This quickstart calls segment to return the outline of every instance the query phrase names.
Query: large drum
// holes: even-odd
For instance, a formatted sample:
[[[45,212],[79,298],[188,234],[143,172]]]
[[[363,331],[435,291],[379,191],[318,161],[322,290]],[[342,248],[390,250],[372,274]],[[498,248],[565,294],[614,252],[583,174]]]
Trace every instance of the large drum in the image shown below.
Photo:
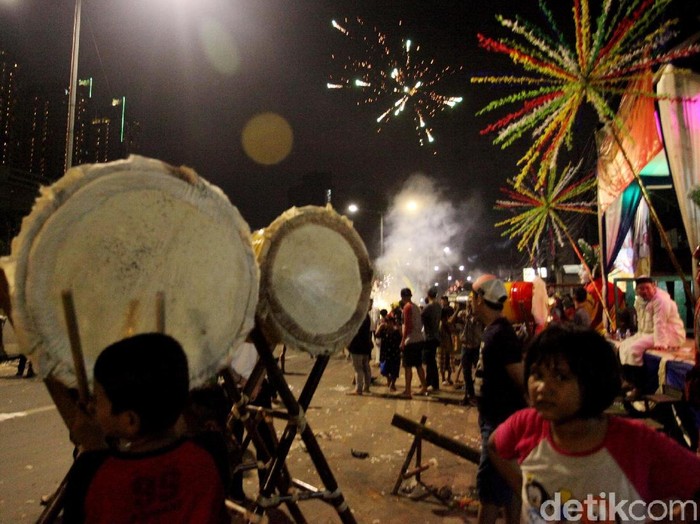
[[[287,210],[267,227],[254,233],[253,242],[261,273],[260,295],[257,312],[260,325],[267,338],[274,343],[281,343],[304,350],[314,355],[332,353],[346,346],[356,333],[368,312],[372,272],[366,248],[350,221],[336,213],[331,207],[306,206]]]
[[[128,335],[155,331],[157,304],[164,313],[164,330],[182,343],[188,358],[193,386],[213,375],[253,327],[259,279],[248,226],[221,190],[203,180],[192,169],[172,167],[160,161],[135,156],[125,160],[106,164],[84,165],[71,169],[57,183],[43,190],[13,243],[7,271],[10,276],[14,323],[23,351],[31,355],[44,378],[50,375],[70,386],[76,384],[62,301],[63,290],[72,292],[88,377],[102,348]]]

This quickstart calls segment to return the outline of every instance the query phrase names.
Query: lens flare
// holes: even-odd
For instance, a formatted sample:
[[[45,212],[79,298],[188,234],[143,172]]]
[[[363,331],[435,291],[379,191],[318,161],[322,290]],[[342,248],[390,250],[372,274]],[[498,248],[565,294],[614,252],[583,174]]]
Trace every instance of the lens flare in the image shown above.
[[[264,165],[274,165],[280,163],[290,154],[293,144],[293,131],[286,119],[276,113],[266,112],[255,116],[248,121],[243,130],[241,140],[243,148],[247,156],[257,163]]]
[[[239,52],[232,35],[227,31],[219,21],[211,18],[204,18],[199,26],[199,37],[205,54],[210,64],[220,73],[228,76],[232,75],[238,70],[240,63]]]

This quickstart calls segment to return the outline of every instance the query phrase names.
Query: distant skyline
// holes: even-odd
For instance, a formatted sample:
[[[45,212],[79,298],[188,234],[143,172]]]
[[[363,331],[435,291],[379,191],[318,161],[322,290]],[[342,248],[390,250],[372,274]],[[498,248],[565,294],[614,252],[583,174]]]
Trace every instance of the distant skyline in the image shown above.
[[[496,14],[521,14],[538,22],[537,0],[476,2],[461,0],[414,1],[396,0],[202,0],[195,2],[180,0],[83,0],[79,78],[93,77],[95,97],[127,97],[127,117],[142,122],[142,154],[175,164],[186,164],[223,189],[253,229],[266,226],[288,207],[288,191],[314,172],[332,175],[334,205],[340,213],[351,200],[368,209],[385,209],[412,174],[420,173],[436,181],[436,186],[461,212],[460,221],[472,221],[468,202],[480,202],[481,211],[463,244],[465,258],[482,252],[492,245],[493,256],[485,264],[501,262],[512,244],[502,239],[493,224],[505,215],[491,210],[504,180],[516,173],[515,163],[524,143],[502,151],[491,143],[493,137],[478,134],[490,120],[473,115],[491,99],[491,93],[468,82],[471,75],[507,71],[511,64],[478,48],[476,34],[504,35],[495,20]],[[379,107],[357,106],[352,93],[326,89],[332,54],[347,52],[347,41],[331,25],[331,20],[357,16],[396,39],[410,38],[419,45],[422,56],[435,58],[436,66],[464,67],[462,71],[444,80],[445,94],[465,97],[462,104],[433,118],[436,148],[419,147],[410,118],[396,120],[375,133]],[[32,83],[68,84],[74,2],[0,1],[0,47],[13,54]],[[277,164],[261,165],[245,154],[241,138],[247,123],[258,114],[271,112],[284,118],[292,132],[291,153]],[[375,255],[378,230],[376,215],[351,217]],[[576,152],[588,151],[593,136],[579,136]],[[680,9],[696,7],[700,2],[679,0]]]

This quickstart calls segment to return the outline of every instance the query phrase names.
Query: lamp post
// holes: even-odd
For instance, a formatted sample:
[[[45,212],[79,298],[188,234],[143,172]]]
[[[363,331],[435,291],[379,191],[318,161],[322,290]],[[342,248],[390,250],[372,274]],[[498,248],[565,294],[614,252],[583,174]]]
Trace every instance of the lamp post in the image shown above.
[[[76,0],[75,6],[73,32],[72,53],[69,92],[69,99],[67,123],[66,151],[65,156],[65,170],[68,170],[72,165],[76,105],[77,93],[78,63],[81,16],[81,0]]]
[[[369,209],[363,209],[366,211],[378,214],[380,219],[380,256],[383,256],[384,252],[384,213],[380,211]],[[347,209],[349,213],[354,214],[361,210],[359,206],[354,203],[348,205]]]

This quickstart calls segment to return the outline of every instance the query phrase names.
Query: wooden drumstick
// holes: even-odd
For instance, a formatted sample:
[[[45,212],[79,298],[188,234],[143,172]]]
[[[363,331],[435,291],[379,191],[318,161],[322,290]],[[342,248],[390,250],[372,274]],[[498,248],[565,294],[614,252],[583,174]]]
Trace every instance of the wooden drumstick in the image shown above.
[[[165,297],[163,291],[156,292],[156,332],[161,333],[165,333]]]
[[[137,322],[138,312],[140,304],[138,300],[134,299],[129,302],[126,318],[124,326],[124,337],[129,337],[134,335],[136,322]]]
[[[87,377],[79,334],[77,318],[72,293],[70,290],[64,290],[61,294],[66,322],[73,360],[77,382],[77,387],[80,401],[86,404],[90,397]]]

